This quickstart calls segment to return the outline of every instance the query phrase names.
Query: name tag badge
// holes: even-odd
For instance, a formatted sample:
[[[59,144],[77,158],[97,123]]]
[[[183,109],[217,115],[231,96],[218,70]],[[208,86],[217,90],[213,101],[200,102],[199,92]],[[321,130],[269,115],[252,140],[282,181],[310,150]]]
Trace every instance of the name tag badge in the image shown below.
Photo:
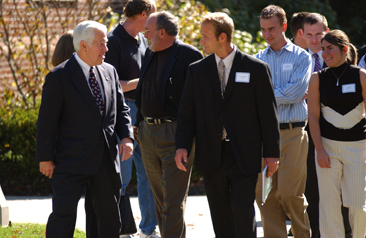
[[[291,63],[285,63],[283,64],[282,65],[282,71],[288,71],[293,70],[293,64]]]
[[[342,93],[354,93],[356,90],[354,82],[353,84],[348,84],[342,85]]]
[[[246,72],[236,72],[235,82],[242,83],[249,83],[250,81],[250,73]]]

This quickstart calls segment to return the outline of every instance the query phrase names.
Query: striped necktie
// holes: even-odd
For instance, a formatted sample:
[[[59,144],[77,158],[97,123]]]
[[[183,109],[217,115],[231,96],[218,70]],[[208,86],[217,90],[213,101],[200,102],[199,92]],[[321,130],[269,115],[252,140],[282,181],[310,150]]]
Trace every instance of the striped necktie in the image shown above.
[[[319,57],[317,53],[313,53],[313,57],[315,58],[315,64],[313,72],[316,72],[321,70],[322,68],[319,61]]]
[[[96,101],[96,103],[100,112],[103,117],[104,115],[104,105],[102,96],[100,88],[93,71],[93,67],[91,67],[89,71],[89,85],[91,89],[93,95]]]

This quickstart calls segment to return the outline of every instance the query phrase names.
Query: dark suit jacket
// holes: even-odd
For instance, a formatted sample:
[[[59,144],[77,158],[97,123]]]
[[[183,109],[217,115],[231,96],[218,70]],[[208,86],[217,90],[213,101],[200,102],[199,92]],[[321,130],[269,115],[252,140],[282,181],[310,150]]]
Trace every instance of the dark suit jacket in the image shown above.
[[[196,143],[195,162],[197,170],[208,173],[216,171],[220,167],[221,159],[222,130],[224,124],[239,166],[244,175],[250,175],[260,172],[262,157],[280,157],[280,139],[277,115],[277,108],[272,86],[270,72],[268,65],[256,59],[237,50],[235,56],[224,95],[222,100],[217,66],[214,53],[203,59],[190,65],[178,113],[178,125],[176,133],[176,148],[186,148],[189,153],[193,140],[196,136]],[[245,72],[250,73],[250,82],[246,83],[235,82],[236,72]]]
[[[165,109],[172,117],[176,117],[178,111],[180,98],[182,93],[183,88],[186,77],[186,74],[189,64],[198,60],[202,58],[202,54],[194,47],[184,43],[179,40],[175,40],[174,44],[171,46],[171,50],[162,74],[162,79],[160,85],[160,91],[162,92],[160,96],[160,100]],[[143,78],[145,72],[150,63],[153,58],[155,53],[147,49],[145,56],[145,60],[142,65],[140,79],[136,91],[135,97],[136,97],[135,102],[138,109],[136,121],[136,125],[138,126],[140,121],[143,120],[143,116],[141,114],[141,97]],[[170,100],[172,103],[168,105],[165,101]]]
[[[98,172],[101,166],[105,144],[108,147],[111,158],[115,163],[117,172],[119,172],[119,159],[117,159],[118,145],[117,146],[116,132],[119,138],[133,137],[129,107],[125,104],[122,89],[119,82],[117,73],[114,67],[106,63],[97,66],[95,73],[99,73],[104,91],[105,116],[101,116],[95,101],[82,70],[74,56],[58,66],[47,75],[43,88],[42,99],[37,125],[37,142],[36,161],[53,161],[55,164],[55,173],[88,174],[94,174]]]

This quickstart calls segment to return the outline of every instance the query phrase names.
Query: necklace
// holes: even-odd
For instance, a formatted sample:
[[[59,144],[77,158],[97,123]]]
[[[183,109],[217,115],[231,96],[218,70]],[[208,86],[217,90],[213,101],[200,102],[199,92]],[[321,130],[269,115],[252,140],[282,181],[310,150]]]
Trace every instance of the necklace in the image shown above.
[[[343,75],[348,67],[348,65],[347,65],[341,75],[338,77],[336,75],[331,68],[331,70],[330,70],[336,78],[337,80],[336,86],[340,85],[339,84],[339,80]]]

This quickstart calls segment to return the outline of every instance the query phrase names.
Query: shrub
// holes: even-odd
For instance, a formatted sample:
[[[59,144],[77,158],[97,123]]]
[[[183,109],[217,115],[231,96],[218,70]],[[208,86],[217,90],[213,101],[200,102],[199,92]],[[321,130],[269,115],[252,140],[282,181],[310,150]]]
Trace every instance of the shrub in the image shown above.
[[[38,163],[35,162],[36,140],[36,124],[38,112],[38,108],[25,110],[21,108],[16,108],[10,111],[6,111],[3,107],[0,111],[2,116],[0,120],[0,183],[4,191],[6,191],[12,195],[46,195],[51,193],[50,180],[43,176],[39,171]]]
[[[329,4],[340,0],[332,1],[327,0],[323,1],[319,0],[306,1],[300,0],[275,0],[271,1],[265,0],[224,0],[226,1],[218,0],[202,0],[202,2],[208,6],[211,11],[222,11],[230,14],[234,21],[235,28],[239,30],[246,31],[254,35],[256,32],[260,31],[259,16],[263,8],[270,4],[278,5],[284,9],[286,13],[288,22],[290,22],[293,13],[305,11],[310,12],[318,12],[326,17],[330,28],[334,29],[339,27],[337,23],[337,14]],[[292,38],[289,24],[286,33],[287,37]]]

